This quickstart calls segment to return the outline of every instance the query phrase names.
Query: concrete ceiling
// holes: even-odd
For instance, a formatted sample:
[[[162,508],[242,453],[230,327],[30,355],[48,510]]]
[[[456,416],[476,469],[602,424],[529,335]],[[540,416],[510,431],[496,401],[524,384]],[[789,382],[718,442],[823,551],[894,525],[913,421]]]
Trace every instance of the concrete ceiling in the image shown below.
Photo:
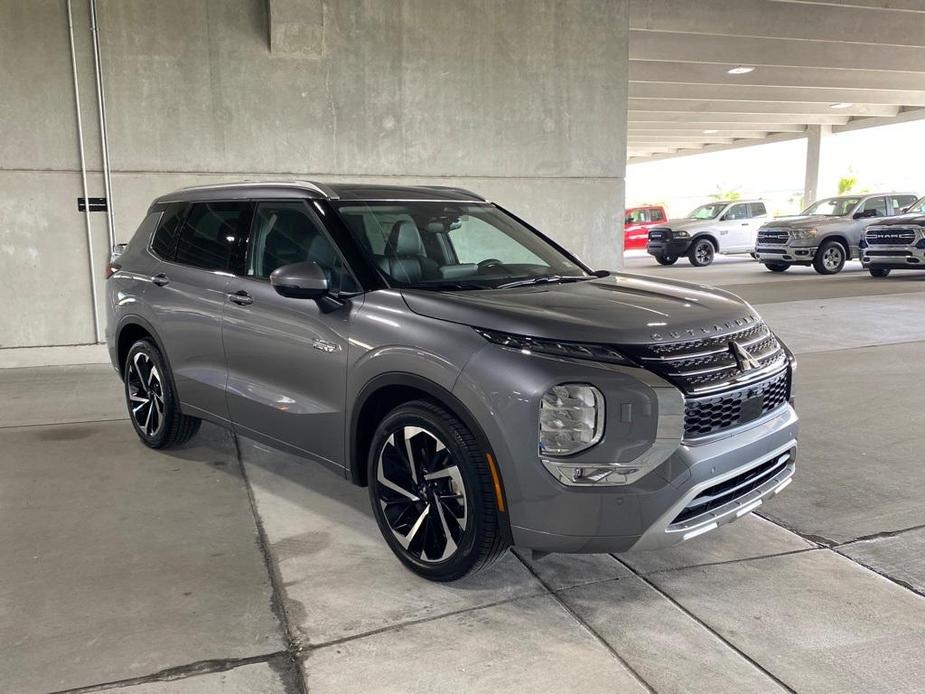
[[[809,124],[831,124],[833,132],[925,117],[925,0],[639,0],[631,0],[629,41],[628,162],[634,163],[801,137]],[[728,74],[735,67],[755,68],[746,74]]]

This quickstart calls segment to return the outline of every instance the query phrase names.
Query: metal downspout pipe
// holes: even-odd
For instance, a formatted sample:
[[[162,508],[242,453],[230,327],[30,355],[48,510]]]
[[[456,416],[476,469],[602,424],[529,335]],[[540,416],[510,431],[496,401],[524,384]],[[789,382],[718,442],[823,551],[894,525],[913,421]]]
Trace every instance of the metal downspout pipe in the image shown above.
[[[114,217],[112,195],[111,172],[109,154],[108,127],[106,112],[104,90],[101,69],[101,56],[96,4],[96,0],[90,0],[91,27],[98,103],[104,186],[107,203],[107,223],[110,253],[116,245]]]
[[[70,47],[73,75],[79,150],[83,196],[85,203],[84,216],[86,229],[92,305],[93,305],[94,329],[97,342],[102,342],[101,325],[97,297],[96,274],[93,261],[94,257],[93,243],[88,194],[87,175],[84,146],[76,54],[72,13],[71,0],[67,0],[67,10],[69,30]]]

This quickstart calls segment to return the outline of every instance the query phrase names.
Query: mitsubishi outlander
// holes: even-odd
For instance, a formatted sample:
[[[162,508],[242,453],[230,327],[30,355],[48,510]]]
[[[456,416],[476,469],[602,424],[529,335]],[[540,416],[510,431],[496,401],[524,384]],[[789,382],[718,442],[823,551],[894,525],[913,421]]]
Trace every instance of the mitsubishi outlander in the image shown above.
[[[155,199],[130,243],[111,264],[107,295],[109,352],[121,378],[132,425],[143,443],[155,449],[177,446],[191,439],[203,419],[326,466],[356,485],[367,486],[373,514],[390,549],[410,569],[431,580],[451,581],[493,563],[510,545],[547,552],[611,552],[671,546],[745,515],[782,490],[794,474],[798,423],[792,404],[794,358],[749,304],[727,292],[696,284],[594,270],[521,219],[471,192],[455,188],[332,184],[292,181],[219,185],[181,190]]]

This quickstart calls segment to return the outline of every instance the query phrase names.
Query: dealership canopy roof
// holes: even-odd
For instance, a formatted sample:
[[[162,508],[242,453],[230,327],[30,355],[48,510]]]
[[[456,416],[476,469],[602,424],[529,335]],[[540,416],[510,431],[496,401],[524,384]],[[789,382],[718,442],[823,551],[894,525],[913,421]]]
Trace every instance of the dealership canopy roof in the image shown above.
[[[802,137],[810,124],[830,125],[833,132],[925,118],[925,0],[631,0],[629,41],[628,162],[632,163]]]

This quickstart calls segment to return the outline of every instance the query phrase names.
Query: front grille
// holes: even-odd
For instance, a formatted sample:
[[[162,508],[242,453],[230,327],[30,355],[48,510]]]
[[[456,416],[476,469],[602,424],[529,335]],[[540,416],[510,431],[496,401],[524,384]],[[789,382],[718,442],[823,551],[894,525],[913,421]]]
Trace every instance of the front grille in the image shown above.
[[[682,340],[680,333],[652,336],[656,340],[675,338],[670,342],[656,342],[641,346],[623,346],[624,351],[647,368],[677,386],[686,394],[693,396],[730,389],[758,380],[786,364],[787,358],[782,346],[764,323],[750,315],[722,326],[712,326],[704,337]],[[751,364],[740,363],[733,350],[734,342],[751,357]],[[694,337],[696,331],[685,331],[685,336]],[[724,329],[734,331],[722,333]]]
[[[699,493],[681,512],[669,526],[680,524],[713,511],[742,497],[753,491],[784,470],[792,457],[792,453],[777,456],[740,474],[708,488]]]
[[[651,240],[665,240],[671,237],[671,231],[669,228],[659,227],[655,227],[650,230],[647,237]]]
[[[684,437],[689,440],[700,438],[747,423],[778,408],[787,402],[790,394],[790,372],[786,370],[769,379],[721,395],[685,400]]]
[[[916,228],[912,227],[887,227],[869,228],[866,234],[866,239],[869,245],[910,245],[915,242],[916,234]]]
[[[790,237],[789,232],[785,229],[767,228],[769,229],[760,229],[757,236],[757,243],[760,244],[785,245],[788,241]]]

